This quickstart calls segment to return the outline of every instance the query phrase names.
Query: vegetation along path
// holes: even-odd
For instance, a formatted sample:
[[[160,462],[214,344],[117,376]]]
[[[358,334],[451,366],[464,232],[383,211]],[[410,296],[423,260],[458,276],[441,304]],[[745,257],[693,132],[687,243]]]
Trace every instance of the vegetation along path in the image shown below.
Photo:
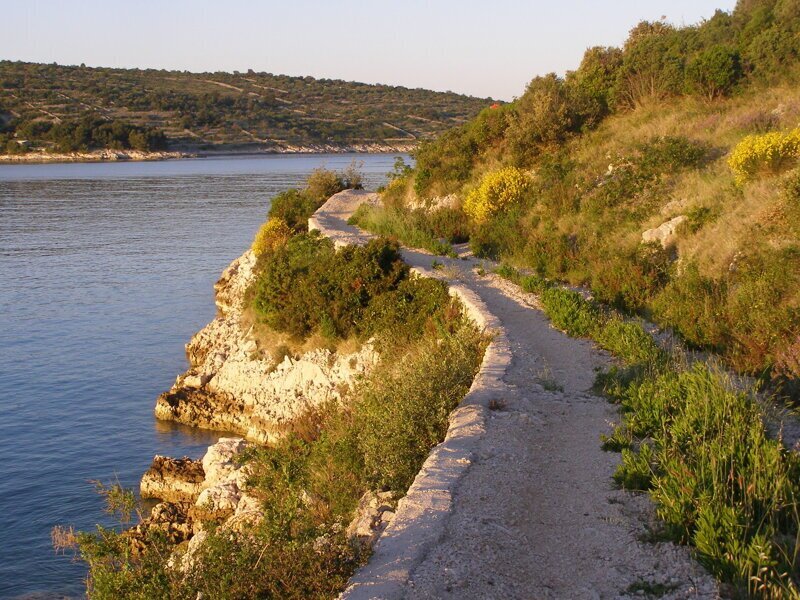
[[[399,553],[408,552],[406,542],[400,551],[393,550],[392,536],[403,536],[402,526],[388,529],[379,543],[372,561],[354,579],[346,598],[401,597],[418,598],[610,598],[651,596],[713,598],[719,595],[715,580],[691,558],[687,549],[670,543],[654,541],[651,528],[654,521],[648,498],[615,489],[611,478],[619,455],[602,451],[599,437],[617,417],[615,407],[591,391],[597,370],[611,359],[587,341],[572,338],[552,328],[536,304],[536,297],[488,272],[492,265],[467,256],[452,260],[406,249],[403,257],[413,266],[474,291],[499,323],[512,355],[497,394],[487,402],[485,423],[446,508],[447,514],[438,531],[416,533],[434,540],[416,554],[412,566],[404,565]],[[369,236],[346,222],[360,203],[377,200],[375,195],[348,191],[335,196],[315,215],[313,225],[340,242],[364,242]],[[403,580],[393,587],[381,584],[392,578]]]

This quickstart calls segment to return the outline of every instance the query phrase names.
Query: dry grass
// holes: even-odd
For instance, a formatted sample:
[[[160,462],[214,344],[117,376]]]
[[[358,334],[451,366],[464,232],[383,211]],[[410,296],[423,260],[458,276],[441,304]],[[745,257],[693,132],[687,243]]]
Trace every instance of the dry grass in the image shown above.
[[[291,355],[299,355],[319,349],[327,349],[333,352],[344,355],[356,353],[363,347],[363,342],[357,338],[353,337],[341,340],[332,340],[323,336],[317,332],[311,334],[305,339],[299,339],[287,333],[276,331],[261,321],[252,306],[247,306],[244,310],[240,321],[242,330],[250,331],[249,337],[256,342],[258,348],[256,358],[265,359],[269,358],[281,360],[285,352],[281,350],[286,347]]]

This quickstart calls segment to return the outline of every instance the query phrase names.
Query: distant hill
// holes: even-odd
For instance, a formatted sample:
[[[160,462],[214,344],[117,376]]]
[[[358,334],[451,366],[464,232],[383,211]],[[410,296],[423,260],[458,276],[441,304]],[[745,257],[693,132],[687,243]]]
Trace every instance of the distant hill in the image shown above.
[[[473,117],[492,100],[420,89],[258,73],[193,73],[177,71],[100,68],[0,61],[0,152],[19,153],[35,147],[61,152],[108,148],[149,150],[164,149],[294,149],[328,147],[404,147],[434,136]]]

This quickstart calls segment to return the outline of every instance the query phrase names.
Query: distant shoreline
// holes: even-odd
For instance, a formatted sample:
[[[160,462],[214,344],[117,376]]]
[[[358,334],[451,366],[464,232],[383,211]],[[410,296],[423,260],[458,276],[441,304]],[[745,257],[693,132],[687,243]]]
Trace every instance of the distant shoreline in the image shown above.
[[[37,152],[15,155],[0,155],[0,166],[4,164],[35,164],[124,162],[159,161],[193,158],[203,158],[233,156],[257,156],[287,154],[330,154],[367,153],[372,154],[407,153],[414,149],[414,144],[389,145],[385,144],[360,144],[349,146],[318,145],[277,147],[267,149],[261,148],[252,148],[180,151],[155,151],[151,152],[131,150],[99,150],[88,152],[62,153]]]

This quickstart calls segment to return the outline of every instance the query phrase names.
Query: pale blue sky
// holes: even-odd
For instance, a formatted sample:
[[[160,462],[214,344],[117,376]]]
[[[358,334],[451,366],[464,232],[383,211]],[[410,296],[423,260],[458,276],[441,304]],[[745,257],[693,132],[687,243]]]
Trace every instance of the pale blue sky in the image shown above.
[[[532,76],[553,71],[560,73],[576,67],[586,46],[622,44],[629,29],[642,19],[657,20],[663,15],[674,24],[691,24],[712,15],[715,9],[732,10],[736,0],[616,0],[609,2],[570,0],[437,0],[281,0],[249,1],[239,0],[2,0],[4,26],[0,41],[0,58],[6,59],[96,66],[183,69],[194,71],[247,70],[331,78],[447,90],[505,99],[520,95]]]

